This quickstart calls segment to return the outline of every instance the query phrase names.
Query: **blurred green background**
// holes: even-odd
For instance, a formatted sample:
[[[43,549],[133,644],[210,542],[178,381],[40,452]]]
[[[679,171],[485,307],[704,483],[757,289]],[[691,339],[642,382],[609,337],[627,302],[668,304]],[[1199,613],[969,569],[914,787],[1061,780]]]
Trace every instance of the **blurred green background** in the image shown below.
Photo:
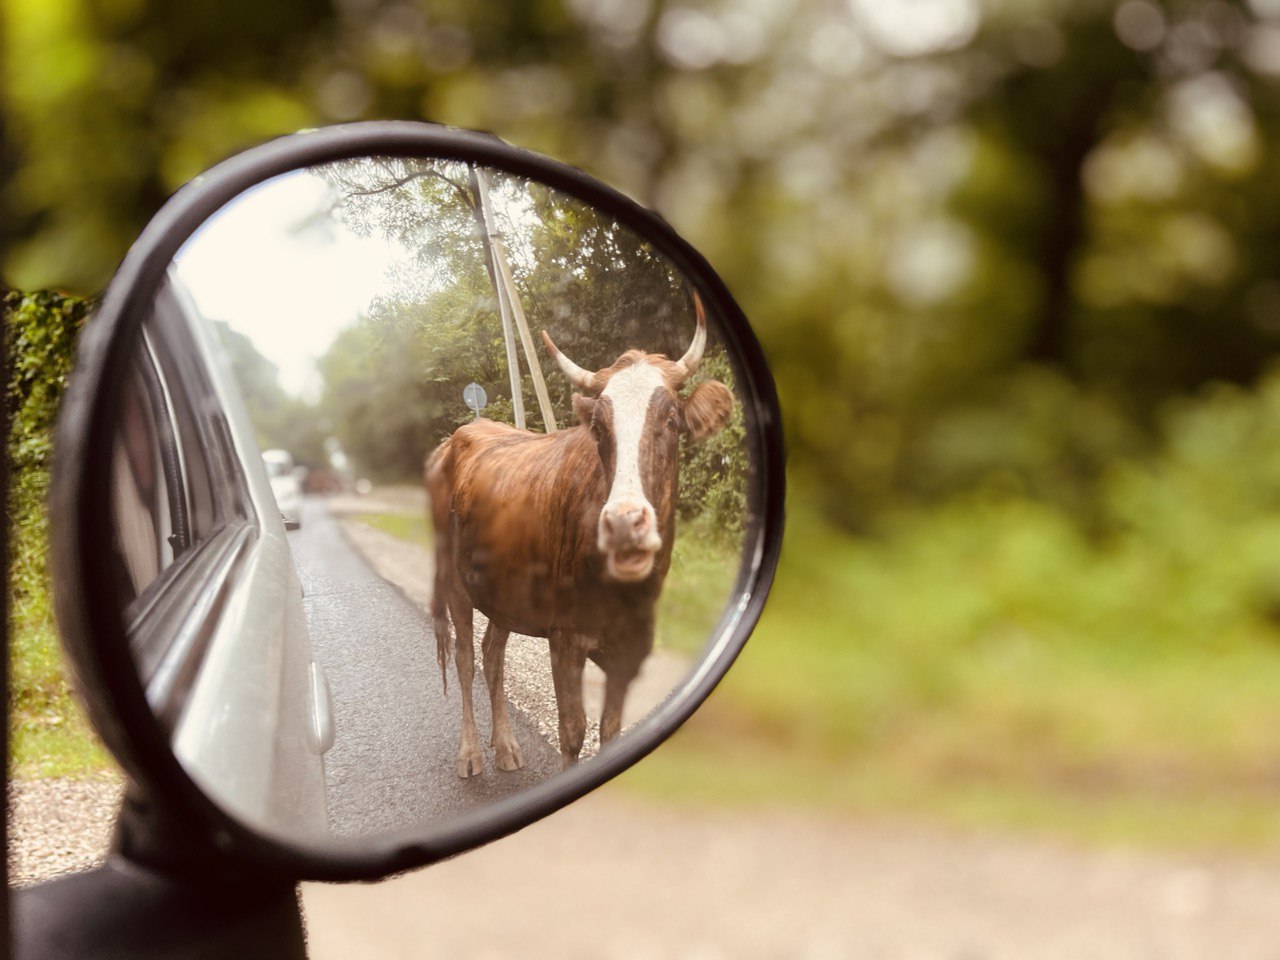
[[[758,633],[716,697],[672,744],[623,778],[633,789],[684,801],[803,804],[841,811],[891,810],[1137,842],[1280,847],[1280,242],[1280,1],[1028,0],[571,0],[567,2],[282,0],[246,5],[200,0],[2,0],[0,268],[9,320],[13,557],[15,763],[20,774],[86,773],[107,764],[73,717],[51,636],[39,501],[47,482],[47,431],[88,298],[102,290],[136,232],[182,182],[235,151],[301,127],[366,118],[415,118],[483,129],[579,166],[658,210],[721,271],[761,336],[779,381],[790,453],[790,522],[780,580]]]

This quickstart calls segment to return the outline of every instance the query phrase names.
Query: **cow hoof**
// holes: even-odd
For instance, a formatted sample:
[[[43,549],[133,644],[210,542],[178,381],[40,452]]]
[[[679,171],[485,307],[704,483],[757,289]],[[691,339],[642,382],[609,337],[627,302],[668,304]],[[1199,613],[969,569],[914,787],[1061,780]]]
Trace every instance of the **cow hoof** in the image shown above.
[[[517,743],[513,740],[508,743],[500,746],[496,749],[495,758],[496,765],[499,770],[509,772],[521,769],[524,765],[522,753]]]
[[[468,755],[460,755],[457,764],[457,768],[458,776],[463,779],[479,775],[483,772],[482,760],[479,753]]]

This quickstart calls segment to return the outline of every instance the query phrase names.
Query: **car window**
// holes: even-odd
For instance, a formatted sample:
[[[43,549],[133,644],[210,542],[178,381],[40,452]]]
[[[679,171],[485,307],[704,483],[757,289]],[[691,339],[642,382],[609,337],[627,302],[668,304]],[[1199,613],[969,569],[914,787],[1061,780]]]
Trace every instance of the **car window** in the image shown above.
[[[112,485],[122,583],[131,598],[139,595],[182,553],[189,541],[179,446],[172,428],[172,414],[168,392],[154,364],[154,357],[148,346],[136,355],[123,392],[121,426],[114,443]]]
[[[175,419],[174,426],[182,452],[187,508],[188,508],[191,539],[193,543],[206,539],[214,530],[219,520],[210,461],[197,415],[185,391],[180,389],[175,392],[173,408]],[[166,379],[170,379],[175,371],[166,370]],[[161,365],[165,366],[162,354]]]
[[[249,517],[247,480],[234,452],[234,443],[213,390],[205,363],[188,326],[200,318],[185,316],[177,299],[162,298],[157,304],[157,314],[142,336],[144,347],[134,359],[124,393],[121,425],[115,440],[113,498],[118,521],[118,562],[131,620],[147,606],[151,587],[176,560],[210,540],[233,519]]]

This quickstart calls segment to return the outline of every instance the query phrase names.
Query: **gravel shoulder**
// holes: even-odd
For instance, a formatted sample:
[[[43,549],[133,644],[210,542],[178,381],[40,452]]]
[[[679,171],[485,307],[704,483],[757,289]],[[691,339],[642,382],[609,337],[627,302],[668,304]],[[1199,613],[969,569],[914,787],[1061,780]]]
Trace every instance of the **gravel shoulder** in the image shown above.
[[[914,960],[1276,960],[1280,953],[1280,861],[1223,855],[1181,855],[1095,849],[1024,837],[945,829],[884,818],[832,818],[794,812],[693,810],[638,802],[607,786],[563,811],[511,837],[449,862],[375,885],[349,887],[309,884],[303,886],[313,960],[399,960],[430,954],[466,960],[517,956],[531,960],[682,958],[712,960],[774,960],[778,958]]]
[[[17,887],[90,868],[104,859],[123,791],[122,784],[116,779],[73,780],[62,777],[37,780],[20,780],[9,783],[8,798],[9,835],[8,856],[9,885]]]

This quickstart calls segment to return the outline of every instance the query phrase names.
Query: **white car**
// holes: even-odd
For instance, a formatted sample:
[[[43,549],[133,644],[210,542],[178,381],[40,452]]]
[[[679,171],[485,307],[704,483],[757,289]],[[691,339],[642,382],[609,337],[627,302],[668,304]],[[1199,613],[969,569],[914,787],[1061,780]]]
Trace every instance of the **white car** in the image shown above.
[[[216,336],[173,276],[158,289],[153,313],[144,325],[126,388],[112,467],[116,558],[109,568],[119,571],[132,662],[152,710],[185,771],[214,801],[245,823],[281,836],[328,837],[329,821],[323,756],[333,743],[333,713],[327,678],[313,654],[300,581],[281,515],[291,485],[295,511],[300,505],[291,454],[258,449],[249,415]]]
[[[262,456],[273,493],[287,529],[299,529],[301,524],[302,491],[293,457],[287,450],[271,449],[263,452]]]

